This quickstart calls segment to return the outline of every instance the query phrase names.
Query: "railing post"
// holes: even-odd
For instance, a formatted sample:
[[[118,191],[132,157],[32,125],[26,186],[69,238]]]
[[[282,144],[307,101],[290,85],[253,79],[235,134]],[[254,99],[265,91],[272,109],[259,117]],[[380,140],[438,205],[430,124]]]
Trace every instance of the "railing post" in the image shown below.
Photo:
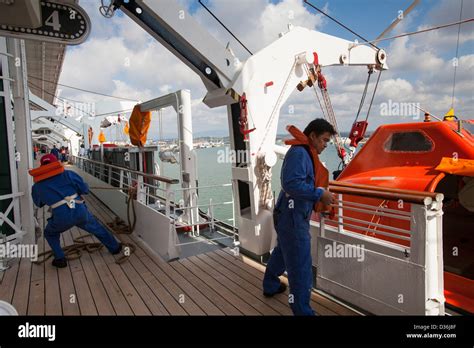
[[[197,226],[196,231],[197,231],[196,235],[199,236],[200,234],[200,228],[199,224],[200,218],[199,214],[198,197],[196,192],[193,192],[192,195],[193,199],[191,201],[192,206],[196,206],[190,210],[195,210],[196,222]]]
[[[123,188],[124,180],[123,181],[124,177],[124,172],[121,168],[120,172],[119,187],[122,188]]]
[[[444,304],[445,300],[444,296],[443,263],[442,236],[442,215],[441,202],[432,202],[431,200],[422,205],[414,204],[411,205],[412,214],[411,229],[410,261],[417,264],[422,265],[425,269],[424,273],[425,277],[424,281],[425,285],[425,315],[444,315]]]
[[[137,182],[137,197],[138,201],[144,204],[145,204],[146,200],[146,195],[144,185],[143,175],[138,175]]]
[[[212,198],[210,198],[209,208],[211,221],[211,231],[213,232],[215,231],[214,214],[212,200]]]
[[[171,189],[171,185],[168,183],[166,183],[165,186],[166,193],[165,195],[166,199],[165,204],[165,214],[168,218],[170,215],[170,207]]]
[[[108,184],[111,185],[111,182],[113,173],[113,169],[110,167],[107,168],[108,178]]]
[[[5,263],[6,257],[4,259],[4,257],[0,255],[0,271],[4,271],[8,269],[6,262]],[[6,232],[5,234],[0,232],[0,233],[2,236],[2,242],[1,244],[6,246],[7,239]],[[0,213],[0,222],[4,223],[3,222],[3,213]]]
[[[320,214],[320,233],[321,237],[325,238],[325,219],[323,214]]]
[[[343,222],[344,224],[343,211],[342,194],[338,194],[338,223],[339,221],[338,228],[338,232],[341,233],[344,231]]]

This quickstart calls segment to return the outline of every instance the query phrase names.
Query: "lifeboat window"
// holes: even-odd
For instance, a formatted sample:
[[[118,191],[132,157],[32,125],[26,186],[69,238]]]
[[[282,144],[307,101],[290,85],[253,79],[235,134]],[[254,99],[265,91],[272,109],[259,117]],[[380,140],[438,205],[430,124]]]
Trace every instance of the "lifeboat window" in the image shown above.
[[[384,147],[385,151],[406,152],[430,152],[433,148],[433,142],[428,136],[423,133],[418,131],[412,132],[401,132],[393,133],[386,142]]]

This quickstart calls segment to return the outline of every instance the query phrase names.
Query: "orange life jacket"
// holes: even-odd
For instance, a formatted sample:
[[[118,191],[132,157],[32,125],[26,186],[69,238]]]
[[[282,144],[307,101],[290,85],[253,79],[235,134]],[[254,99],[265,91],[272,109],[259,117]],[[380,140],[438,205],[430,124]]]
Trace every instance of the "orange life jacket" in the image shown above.
[[[129,129],[129,133],[130,139],[132,144],[140,147],[144,146],[146,142],[148,130],[150,126],[151,118],[151,112],[141,112],[138,104],[133,109],[132,114],[129,120],[130,125]]]
[[[295,139],[289,139],[285,140],[285,144],[290,145],[305,145],[309,150],[311,155],[314,168],[314,179],[315,177],[314,186],[317,187],[321,187],[327,189],[329,182],[329,173],[326,167],[320,162],[318,154],[315,148],[311,145],[308,137],[296,127],[292,125],[287,126],[288,131]],[[314,205],[314,211],[317,212],[327,211],[331,209],[320,202],[318,202]]]
[[[34,182],[36,183],[49,178],[55,176],[64,172],[64,168],[60,161],[56,161],[40,166],[40,167],[29,170],[29,174],[33,177]]]

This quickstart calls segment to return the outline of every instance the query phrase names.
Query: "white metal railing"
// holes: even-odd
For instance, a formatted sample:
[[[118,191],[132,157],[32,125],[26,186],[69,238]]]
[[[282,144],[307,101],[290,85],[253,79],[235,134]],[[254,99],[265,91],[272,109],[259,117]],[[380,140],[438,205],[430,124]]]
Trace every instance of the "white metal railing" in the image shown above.
[[[174,231],[177,235],[177,229],[184,228],[190,228],[191,236],[196,238],[200,236],[200,229],[202,225],[208,225],[212,231],[218,233],[222,237],[208,238],[191,242],[174,244],[177,246],[228,239],[236,240],[237,236],[234,219],[221,220],[216,218],[214,211],[214,207],[230,205],[234,215],[234,204],[233,193],[231,201],[213,202],[211,197],[207,203],[199,203],[199,198],[196,191],[200,190],[231,187],[232,183],[182,188],[173,186],[179,184],[179,180],[140,172],[114,165],[91,160],[83,157],[70,156],[72,162],[80,169],[89,174],[127,194],[130,189],[136,190],[136,200],[145,205],[150,206],[162,213],[164,206],[164,214],[173,221]],[[232,222],[232,231],[229,235],[216,230],[216,221]],[[189,193],[190,198],[188,202],[176,198],[184,196]],[[185,212],[185,218],[176,214],[177,209]],[[207,211],[206,220],[200,220],[203,211]],[[161,187],[164,182],[165,188]]]
[[[21,228],[21,227],[16,225],[8,216],[12,211],[15,205],[17,200],[25,194],[22,191],[21,192],[3,195],[0,196],[0,201],[8,200],[11,199],[11,201],[7,208],[2,212],[0,212],[0,227],[2,227],[5,223],[12,228],[15,232],[15,234],[7,237],[6,231],[5,233],[0,233],[1,237],[0,245],[8,243],[8,239],[13,239],[24,235],[25,233]],[[0,254],[0,272],[8,268],[6,264],[7,258]]]
[[[338,196],[333,207],[335,213],[332,217],[322,216],[317,227],[317,251],[317,281],[329,292],[363,308],[384,314],[390,313],[387,308],[392,308],[397,313],[440,315],[444,313],[442,238],[442,194],[402,190],[377,188],[372,190],[366,186],[345,184],[345,186],[330,186],[330,190]],[[361,246],[371,259],[362,267],[348,257],[345,266],[350,268],[349,264],[353,262],[354,269],[363,273],[341,271],[341,265],[333,260],[325,260],[324,247],[330,251],[331,243],[339,243],[343,246]],[[383,297],[391,291],[390,287],[399,287],[407,290],[414,302],[397,305]],[[367,295],[367,284],[361,284],[360,279],[371,283],[372,288]],[[385,265],[383,271],[379,268],[381,264]],[[406,284],[408,278],[413,284]]]

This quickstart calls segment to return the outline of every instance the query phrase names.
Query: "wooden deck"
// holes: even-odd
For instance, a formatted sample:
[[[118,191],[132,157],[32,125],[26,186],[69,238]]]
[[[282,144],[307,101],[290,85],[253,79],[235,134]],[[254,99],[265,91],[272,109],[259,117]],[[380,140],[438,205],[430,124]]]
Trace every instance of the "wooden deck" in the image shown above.
[[[136,236],[120,235],[119,240],[136,244],[136,252],[124,263],[116,264],[113,256],[104,249],[94,253],[83,253],[82,258],[68,261],[68,268],[57,269],[51,265],[51,259],[40,265],[32,264],[29,259],[12,260],[10,269],[0,273],[0,300],[12,303],[20,315],[292,315],[287,300],[288,292],[269,299],[262,295],[263,266],[255,263],[242,256],[234,256],[230,249],[224,249],[168,263],[152,252]],[[318,315],[356,315],[352,311],[313,292],[312,297],[312,306]],[[89,210],[104,223],[112,221],[116,216],[94,196],[90,195],[87,198]],[[73,244],[73,239],[87,232],[74,228],[62,234],[63,245]],[[39,241],[39,252],[50,249],[42,237]],[[47,216],[46,209],[42,209],[40,223],[44,228]],[[85,241],[94,242],[96,238],[88,237]]]

